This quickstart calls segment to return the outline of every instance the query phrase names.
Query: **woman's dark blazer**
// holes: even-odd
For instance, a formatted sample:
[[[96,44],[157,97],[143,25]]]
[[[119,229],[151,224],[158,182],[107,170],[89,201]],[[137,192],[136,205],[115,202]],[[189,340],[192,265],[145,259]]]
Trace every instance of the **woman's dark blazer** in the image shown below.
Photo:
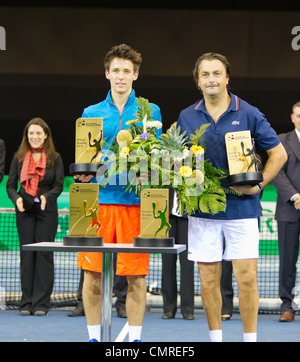
[[[49,168],[46,168],[44,178],[43,180],[39,182],[39,189],[38,198],[43,194],[46,198],[46,211],[57,211],[57,198],[61,193],[63,189],[64,175],[64,171],[63,162],[59,153],[53,166]],[[27,208],[24,203],[25,210],[29,208],[31,203],[33,204],[33,197],[25,192],[24,188],[19,185],[20,176],[21,170],[22,165],[18,165],[18,159],[14,157],[10,166],[9,175],[6,186],[8,195],[16,207],[16,201],[21,195],[27,206]]]

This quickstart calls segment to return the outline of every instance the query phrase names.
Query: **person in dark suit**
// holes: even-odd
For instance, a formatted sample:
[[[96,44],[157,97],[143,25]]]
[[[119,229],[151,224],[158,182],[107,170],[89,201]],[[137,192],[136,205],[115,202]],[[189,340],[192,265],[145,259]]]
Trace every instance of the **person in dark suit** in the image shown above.
[[[63,190],[64,172],[62,158],[55,150],[50,129],[46,122],[40,118],[34,118],[28,122],[23,133],[23,138],[18,150],[15,154],[10,167],[8,180],[6,185],[8,195],[16,207],[16,221],[19,237],[20,247],[26,244],[44,241],[53,242],[57,231],[58,221],[57,199]],[[20,251],[20,252],[21,260],[21,285],[22,295],[19,308],[21,315],[28,315],[32,314],[40,316],[46,315],[50,307],[50,297],[53,289],[54,273],[53,252]],[[21,185],[18,191],[18,181]]]
[[[5,143],[1,138],[0,141],[0,184],[2,181],[4,176],[5,168]]]
[[[288,322],[294,320],[295,308],[293,301],[296,276],[296,265],[298,257],[299,247],[300,223],[300,129],[300,102],[297,102],[292,108],[291,120],[296,128],[292,131],[278,136],[286,150],[288,157],[287,161],[272,182],[277,189],[277,200],[275,217],[278,225],[278,239],[280,264],[279,279],[279,293],[282,300],[280,322]]]
[[[177,259],[177,255],[163,254],[162,257],[162,285],[163,307],[164,312],[162,318],[165,319],[169,319],[174,318],[177,310]],[[184,319],[189,320],[194,320],[194,262],[189,261],[187,258],[187,251],[183,251],[179,256],[180,260],[180,289],[181,311]],[[169,199],[169,223],[172,225],[168,235],[175,238],[175,244],[187,244],[188,236],[188,220],[186,215],[182,216],[176,213],[176,196],[174,197],[174,190],[170,188]]]

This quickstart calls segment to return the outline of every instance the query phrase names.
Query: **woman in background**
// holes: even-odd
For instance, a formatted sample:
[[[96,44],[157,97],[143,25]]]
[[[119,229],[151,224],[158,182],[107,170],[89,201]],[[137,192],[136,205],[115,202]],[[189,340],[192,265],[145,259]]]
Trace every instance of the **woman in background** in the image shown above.
[[[50,307],[50,297],[52,292],[54,280],[54,273],[53,252],[22,251],[23,245],[44,241],[54,242],[58,224],[57,198],[63,190],[64,174],[63,163],[61,157],[55,150],[50,129],[46,122],[40,118],[33,118],[25,127],[22,141],[11,163],[7,185],[7,194],[16,207],[16,221],[20,244],[21,266],[21,282],[22,296],[19,308],[21,315],[35,315],[42,316],[46,315]]]

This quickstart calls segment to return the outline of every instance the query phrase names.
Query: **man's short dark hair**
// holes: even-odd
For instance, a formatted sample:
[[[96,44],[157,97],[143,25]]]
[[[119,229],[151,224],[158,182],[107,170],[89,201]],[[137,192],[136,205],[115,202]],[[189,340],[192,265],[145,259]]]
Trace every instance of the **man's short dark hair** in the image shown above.
[[[125,44],[122,44],[114,46],[109,50],[104,59],[104,67],[108,72],[112,59],[117,58],[129,60],[133,63],[134,68],[134,72],[138,71],[142,62],[142,58],[141,54],[129,46]]]
[[[195,66],[193,70],[193,74],[194,80],[198,87],[199,73],[199,67],[201,63],[203,60],[207,60],[211,61],[214,60],[218,60],[222,62],[225,67],[227,76],[230,77],[230,64],[226,57],[223,55],[216,53],[212,52],[208,52],[200,56],[197,60]]]

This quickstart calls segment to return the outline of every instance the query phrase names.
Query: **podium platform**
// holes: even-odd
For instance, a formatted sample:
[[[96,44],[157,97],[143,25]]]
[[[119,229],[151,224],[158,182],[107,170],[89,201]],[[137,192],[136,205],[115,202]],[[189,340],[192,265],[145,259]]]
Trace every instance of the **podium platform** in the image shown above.
[[[180,244],[175,244],[174,247],[137,247],[130,244],[105,244],[102,246],[72,246],[62,244],[64,243],[48,242],[41,242],[38,243],[23,245],[22,250],[35,251],[70,252],[102,252],[102,267],[101,290],[101,338],[103,342],[111,342],[111,324],[112,302],[112,286],[113,264],[112,260],[113,256],[113,253],[143,253],[178,254],[186,250],[186,245]]]

